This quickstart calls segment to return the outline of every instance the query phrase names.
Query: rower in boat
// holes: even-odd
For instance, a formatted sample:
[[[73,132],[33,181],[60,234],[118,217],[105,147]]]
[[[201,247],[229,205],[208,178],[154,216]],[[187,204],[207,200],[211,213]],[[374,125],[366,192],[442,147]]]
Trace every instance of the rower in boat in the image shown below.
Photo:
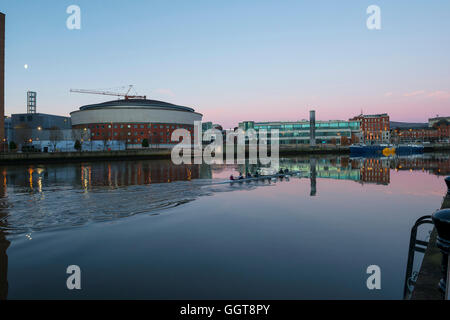
[[[244,177],[240,171],[239,175],[238,180],[243,180],[244,178]]]
[[[281,168],[280,167],[279,174],[284,174],[285,173],[283,169]]]
[[[250,172],[249,171],[246,175],[246,178],[252,178],[252,176]]]
[[[233,175],[230,175],[230,181],[234,181],[235,179]]]

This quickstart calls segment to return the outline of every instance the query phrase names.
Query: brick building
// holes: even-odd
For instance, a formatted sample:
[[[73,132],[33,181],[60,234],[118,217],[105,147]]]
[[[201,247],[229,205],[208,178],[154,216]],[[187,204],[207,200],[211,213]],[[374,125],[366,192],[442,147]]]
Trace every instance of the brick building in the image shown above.
[[[362,114],[351,119],[351,121],[360,121],[360,126],[362,133],[363,142],[368,143],[390,143],[390,120],[389,115],[385,113],[386,114],[368,115],[364,115]]]
[[[416,128],[393,128],[391,132],[392,141],[396,143],[417,142],[448,142],[450,135],[450,124],[447,120],[442,119],[434,123],[431,127]]]
[[[128,147],[141,147],[143,140],[147,139],[149,144],[158,145],[162,147],[172,147],[178,143],[171,140],[173,132],[177,129],[184,129],[188,130],[193,138],[194,132],[194,124],[196,121],[201,122],[202,118],[201,114],[197,113],[191,108],[176,105],[161,101],[142,99],[127,99],[113,101],[92,105],[83,106],[77,111],[71,112],[72,128],[90,131],[92,141],[115,141],[123,143]]]

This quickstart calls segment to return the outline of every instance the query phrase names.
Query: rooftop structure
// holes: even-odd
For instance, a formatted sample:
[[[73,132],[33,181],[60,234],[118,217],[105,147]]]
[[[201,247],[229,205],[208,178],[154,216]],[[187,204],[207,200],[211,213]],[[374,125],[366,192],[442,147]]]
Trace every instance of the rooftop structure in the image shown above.
[[[28,91],[27,94],[27,113],[30,114],[35,114],[37,110],[37,93],[32,91]]]

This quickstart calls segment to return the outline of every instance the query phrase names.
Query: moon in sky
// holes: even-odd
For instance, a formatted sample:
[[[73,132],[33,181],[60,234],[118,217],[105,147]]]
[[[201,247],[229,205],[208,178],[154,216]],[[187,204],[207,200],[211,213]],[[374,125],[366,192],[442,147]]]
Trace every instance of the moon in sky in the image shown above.
[[[25,64],[24,67],[26,69],[28,69],[28,64]]]

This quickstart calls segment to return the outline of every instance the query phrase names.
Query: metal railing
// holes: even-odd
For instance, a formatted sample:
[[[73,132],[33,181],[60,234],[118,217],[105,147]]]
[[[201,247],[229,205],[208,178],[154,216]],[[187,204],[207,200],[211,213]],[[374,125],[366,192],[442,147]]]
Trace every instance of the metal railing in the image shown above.
[[[407,266],[405,279],[404,290],[404,299],[409,299],[414,289],[418,274],[417,272],[413,272],[414,260],[416,252],[425,253],[429,243],[426,241],[421,240],[417,240],[417,235],[418,227],[425,224],[433,224],[431,215],[427,215],[422,217],[418,219],[411,230],[410,243],[408,254]]]
[[[436,211],[433,215],[419,218],[416,222],[411,231],[410,245],[408,255],[408,259],[404,290],[404,298],[406,299],[410,298],[416,282],[418,274],[413,272],[414,256],[415,252],[420,252],[425,253],[429,243],[421,240],[417,240],[417,231],[418,227],[424,224],[433,224],[437,233],[436,242],[436,246],[440,251],[442,255],[441,262],[441,267],[442,277],[437,285],[443,294],[444,299],[448,300],[450,295],[450,227],[450,176],[444,179],[447,186],[447,192],[440,210]]]

